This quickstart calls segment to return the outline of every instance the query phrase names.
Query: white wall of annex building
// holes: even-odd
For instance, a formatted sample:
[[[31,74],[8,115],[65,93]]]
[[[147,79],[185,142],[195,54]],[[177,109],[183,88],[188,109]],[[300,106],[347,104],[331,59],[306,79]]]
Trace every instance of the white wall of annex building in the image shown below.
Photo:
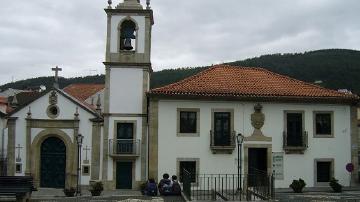
[[[253,107],[257,103],[229,102],[193,101],[159,101],[159,119],[158,134],[159,146],[158,157],[159,161],[158,166],[158,174],[160,179],[163,173],[178,174],[176,168],[176,158],[200,158],[199,170],[200,174],[237,174],[237,152],[236,147],[232,154],[213,154],[210,149],[211,109],[234,109],[234,129],[237,133],[241,133],[246,136],[250,136],[253,132],[250,117],[254,111]],[[295,104],[273,103],[261,103],[263,107],[262,111],[265,115],[265,122],[262,128],[263,134],[272,138],[272,142],[244,142],[244,144],[252,144],[256,143],[265,144],[272,144],[272,152],[284,152],[282,138],[285,125],[284,116],[284,110],[299,110],[304,111],[305,125],[305,129],[308,133],[309,140],[308,141],[309,146],[304,154],[284,154],[284,180],[276,180],[276,187],[288,187],[293,179],[303,178],[309,187],[314,186],[314,159],[323,158],[333,158],[334,162],[335,176],[342,185],[349,185],[349,175],[345,169],[345,165],[351,161],[350,122],[350,110],[349,106],[341,105],[319,104]],[[177,137],[176,132],[177,108],[200,108],[200,137]],[[334,115],[334,138],[313,138],[313,111],[333,111]]]

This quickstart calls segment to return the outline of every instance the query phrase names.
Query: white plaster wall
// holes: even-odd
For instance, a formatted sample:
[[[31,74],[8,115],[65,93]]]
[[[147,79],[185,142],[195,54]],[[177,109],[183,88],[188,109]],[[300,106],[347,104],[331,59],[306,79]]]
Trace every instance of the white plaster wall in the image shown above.
[[[26,137],[25,139],[26,131],[26,119],[29,108],[25,107],[13,115],[13,117],[19,117],[16,121],[16,134],[15,141],[16,147],[19,143],[22,147],[20,155],[22,160],[23,168],[23,173],[18,175],[24,175],[25,168],[26,162]],[[89,112],[78,106],[79,120],[79,133],[84,136],[83,143],[83,149],[87,144],[91,149],[92,127],[92,122],[88,119],[94,118],[94,115],[90,114]],[[67,98],[58,93],[58,106],[60,110],[60,115],[55,119],[74,119],[74,115],[77,105]],[[47,94],[31,103],[30,105],[33,119],[51,119],[46,115],[46,110],[49,104],[48,102],[49,94]],[[37,135],[46,128],[32,128],[31,133],[31,143]],[[74,135],[73,129],[60,129],[64,132],[69,136],[72,141],[74,141]],[[81,183],[84,184],[88,184],[91,176],[82,176]],[[91,150],[88,153],[88,158],[91,164]],[[85,152],[82,148],[82,161],[85,157]],[[15,149],[15,156],[16,158],[19,152]]]
[[[143,70],[139,68],[132,68],[112,68],[110,75],[110,86],[109,95],[110,93],[109,104],[110,105],[109,109],[111,113],[138,113],[138,114],[142,113],[142,102],[144,94],[143,93]]]
[[[137,53],[144,53],[145,47],[145,17],[143,16],[130,16],[132,20],[134,20],[138,27],[137,36],[137,41],[136,46],[137,46],[135,50]],[[111,17],[111,22],[110,41],[110,52],[113,53],[117,53],[118,51],[118,28],[119,24],[126,16],[120,16],[116,15]]]
[[[253,112],[253,108],[256,103],[229,102],[183,101],[159,101],[159,126],[158,130],[159,140],[159,156],[158,171],[159,179],[165,171],[171,175],[176,174],[176,158],[200,158],[199,173],[204,174],[237,173],[237,152],[236,148],[232,154],[212,154],[210,147],[211,113],[211,109],[215,108],[228,109],[234,109],[234,130],[238,133],[248,136],[252,134],[253,130],[251,123],[250,117]],[[276,180],[276,187],[288,187],[292,180],[300,177],[304,179],[309,187],[314,186],[314,158],[334,158],[335,166],[335,177],[344,185],[349,185],[349,176],[345,169],[345,165],[350,162],[351,153],[350,150],[350,109],[348,106],[321,104],[295,104],[273,103],[262,103],[265,116],[265,123],[262,130],[265,135],[272,137],[272,152],[283,152],[282,143],[282,137],[284,129],[284,110],[305,110],[305,129],[308,133],[309,139],[309,147],[302,156],[301,154],[284,155],[284,180]],[[176,137],[176,124],[177,108],[200,108],[200,137]],[[334,130],[335,138],[313,138],[313,111],[322,111],[334,111]],[[255,142],[245,142],[244,144],[257,143]],[[265,141],[261,144],[267,144]]]
[[[138,140],[142,141],[142,118],[140,117],[111,117],[109,121],[109,140],[112,139],[116,138],[115,130],[114,127],[115,127],[114,123],[117,121],[125,120],[126,121],[136,121],[136,135],[135,139],[140,139]],[[135,180],[140,182],[141,178],[141,158],[140,156],[136,158],[135,165]],[[108,164],[108,180],[116,179],[114,175],[113,177],[113,158],[109,157]],[[141,143],[141,141],[139,146],[141,150]]]

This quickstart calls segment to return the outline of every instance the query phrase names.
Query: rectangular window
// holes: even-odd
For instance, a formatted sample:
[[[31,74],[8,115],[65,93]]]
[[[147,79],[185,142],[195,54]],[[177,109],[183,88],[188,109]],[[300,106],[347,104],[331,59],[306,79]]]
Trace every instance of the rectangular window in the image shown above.
[[[134,125],[134,123],[125,123],[119,122],[121,123],[117,123],[117,139],[133,139]]]
[[[16,163],[16,169],[15,167],[16,173],[22,173],[22,164],[20,163]]]
[[[189,171],[191,182],[195,183],[196,181],[196,169],[197,171],[196,164],[197,164],[196,161],[181,161],[179,162],[180,176],[180,182],[184,181],[183,180],[184,174],[184,168],[188,173]]]
[[[81,168],[84,168],[82,170],[82,174],[85,175],[85,176],[90,174],[90,166],[86,165],[85,165]]]
[[[177,111],[177,136],[192,137],[194,137],[199,136],[200,132],[200,109],[198,108],[178,108]]]
[[[197,131],[197,112],[191,111],[180,111],[180,133],[196,133]]]
[[[333,120],[332,113],[330,112],[314,112],[314,125],[315,129],[314,134],[315,137],[332,137],[333,135]]]
[[[231,137],[231,113],[229,112],[214,112],[214,146],[228,146],[230,145]]]
[[[287,145],[285,146],[302,146],[303,144],[303,113],[295,112],[287,112],[286,115],[286,131]]]

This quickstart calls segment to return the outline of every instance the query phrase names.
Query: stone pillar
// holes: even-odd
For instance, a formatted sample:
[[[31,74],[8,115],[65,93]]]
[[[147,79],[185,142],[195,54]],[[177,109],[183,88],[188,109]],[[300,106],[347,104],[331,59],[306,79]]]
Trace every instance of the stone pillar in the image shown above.
[[[27,176],[31,176],[31,158],[32,154],[31,147],[31,118],[27,118],[26,121],[26,162],[25,175]]]
[[[78,178],[77,172],[78,154],[78,148],[76,139],[78,134],[79,134],[79,121],[77,120],[76,122],[76,119],[74,123],[73,136],[73,140],[72,144],[71,153],[70,152],[71,157],[66,157],[69,158],[69,165],[66,166],[69,166],[70,173],[67,173],[66,179],[70,182],[67,183],[68,186],[72,187],[76,187],[77,183],[77,176]]]
[[[103,120],[99,118],[96,118],[91,120],[92,122],[92,137],[91,156],[91,180],[99,180],[100,174],[100,146],[102,145],[98,144],[101,142],[101,125],[103,121]]]
[[[109,126],[109,117],[108,115],[104,115],[104,124],[103,141],[103,147],[102,156],[103,160],[102,167],[102,180],[106,182],[107,180],[108,182],[108,148],[109,140],[108,142]]]
[[[15,146],[16,128],[16,117],[9,117],[8,120],[8,135],[7,154],[7,175],[10,176],[14,176],[15,174]]]
[[[143,113],[142,120],[142,128],[141,147],[141,152],[140,156],[141,160],[141,178],[142,182],[147,180],[147,159],[148,149],[147,130],[147,123],[148,125],[147,117],[148,119],[147,112],[147,99],[146,92],[148,91],[149,87],[149,73],[147,69],[145,70],[144,68],[143,73],[143,91],[142,110],[142,115]]]
[[[154,178],[156,181],[158,178],[158,101],[156,100],[151,100],[150,102],[149,117],[149,140],[148,138],[149,144],[149,172],[149,178]]]
[[[358,124],[357,115],[357,107],[355,106],[351,106],[350,109],[350,121],[351,127],[350,131],[351,139],[351,162],[353,163],[354,167],[354,172],[352,172],[351,179],[351,184],[357,184],[358,182],[358,169],[359,165],[358,158],[358,150],[359,152],[358,143],[358,127],[357,122]]]

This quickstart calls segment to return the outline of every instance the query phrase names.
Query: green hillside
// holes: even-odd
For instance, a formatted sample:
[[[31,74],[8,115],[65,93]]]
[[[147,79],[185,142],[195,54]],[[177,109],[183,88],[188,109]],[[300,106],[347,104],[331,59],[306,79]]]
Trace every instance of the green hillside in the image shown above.
[[[302,53],[292,53],[265,55],[245,60],[232,62],[227,64],[234,65],[256,67],[262,67],[278,73],[309,82],[322,81],[321,85],[328,88],[337,89],[349,89],[356,93],[360,94],[360,51],[341,49],[330,49],[326,50],[321,50]],[[204,70],[206,67],[195,67],[191,68],[169,69],[151,73],[151,88],[158,87],[175,82]],[[0,89],[13,88],[23,89],[32,86],[44,85],[50,87],[53,81],[53,77],[39,77],[6,84],[0,87]],[[60,87],[64,87],[72,83],[104,83],[104,75],[70,78],[60,78]]]

